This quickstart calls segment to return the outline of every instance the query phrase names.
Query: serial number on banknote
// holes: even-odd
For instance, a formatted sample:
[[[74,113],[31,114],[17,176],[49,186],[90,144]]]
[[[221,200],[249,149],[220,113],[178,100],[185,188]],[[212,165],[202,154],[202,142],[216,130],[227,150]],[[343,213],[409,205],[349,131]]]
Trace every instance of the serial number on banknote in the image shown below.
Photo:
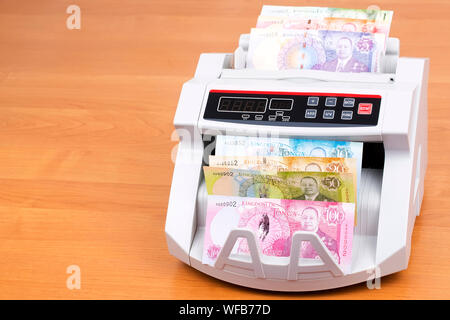
[[[217,205],[215,206],[226,207],[236,207],[237,203],[236,201],[227,201],[225,202],[220,202],[214,203]]]
[[[212,175],[217,176],[233,176],[234,173],[230,171],[222,171],[220,172],[213,172]]]

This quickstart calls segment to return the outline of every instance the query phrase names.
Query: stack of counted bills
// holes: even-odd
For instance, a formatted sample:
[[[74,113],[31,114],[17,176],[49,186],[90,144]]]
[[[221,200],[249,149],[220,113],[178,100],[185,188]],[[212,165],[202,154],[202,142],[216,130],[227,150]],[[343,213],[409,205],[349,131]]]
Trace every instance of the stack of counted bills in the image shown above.
[[[359,180],[361,175],[362,143],[356,142],[234,136],[225,136],[219,135],[216,139],[216,154],[209,157],[209,166],[203,167],[208,196],[208,200],[203,257],[203,263],[214,265],[230,231],[235,228],[249,228],[255,232],[263,255],[289,257],[293,233],[303,231],[316,233],[328,250],[330,254],[346,273],[350,273],[353,230],[356,219],[356,208]],[[319,259],[318,254],[311,244],[303,242],[300,254],[301,258]],[[233,249],[233,254],[248,254],[247,240],[241,239]]]
[[[393,13],[392,11],[346,9],[311,7],[263,6],[255,28],[251,29],[249,47],[247,57],[247,68],[267,70],[304,69],[321,70],[335,72],[380,72],[380,59],[384,55],[389,34]]]

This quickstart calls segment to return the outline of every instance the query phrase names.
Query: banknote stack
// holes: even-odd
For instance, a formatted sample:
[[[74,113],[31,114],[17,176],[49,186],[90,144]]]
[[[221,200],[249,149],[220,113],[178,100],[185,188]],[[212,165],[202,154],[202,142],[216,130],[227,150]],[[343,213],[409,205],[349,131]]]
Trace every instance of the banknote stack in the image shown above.
[[[386,44],[389,34],[393,11],[345,9],[311,7],[263,6],[255,28],[251,30],[246,64],[248,68],[264,70],[307,69],[335,72],[380,72],[380,61],[386,50]]]
[[[351,265],[351,252],[354,226],[356,222],[356,209],[359,180],[361,175],[362,143],[356,142],[254,137],[219,135],[216,139],[216,153],[209,157],[209,166],[203,167],[208,199],[203,256],[203,263],[214,265],[230,231],[235,228],[245,228],[253,231],[263,256],[289,257],[294,233],[300,231],[315,233],[344,272],[349,273]],[[316,250],[309,242],[302,242],[300,257],[306,259],[321,259]],[[250,253],[246,239],[239,239],[231,253],[244,255]]]

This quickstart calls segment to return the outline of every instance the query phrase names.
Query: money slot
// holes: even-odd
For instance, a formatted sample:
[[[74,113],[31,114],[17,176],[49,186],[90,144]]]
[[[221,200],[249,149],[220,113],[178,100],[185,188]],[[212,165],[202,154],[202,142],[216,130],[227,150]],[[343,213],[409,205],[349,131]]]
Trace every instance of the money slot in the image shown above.
[[[213,269],[235,275],[239,275],[251,278],[277,280],[315,279],[322,283],[326,279],[343,277],[343,270],[334,261],[330,253],[325,246],[318,241],[315,243],[317,251],[321,251],[321,257],[319,261],[311,261],[311,259],[303,259],[295,260],[293,256],[285,257],[273,257],[263,255],[259,248],[253,247],[257,252],[253,252],[248,256],[229,254],[238,236],[248,238],[255,244],[256,235],[248,230],[243,230],[236,228],[231,230],[224,241],[226,244],[214,267],[202,264],[203,247],[207,210],[207,202],[208,196],[204,179],[203,173],[198,190],[196,203],[197,225],[196,232],[191,251],[191,264],[200,270]],[[361,199],[358,203],[358,222],[354,229],[353,240],[351,272],[353,275],[366,276],[366,270],[373,268],[376,252],[376,245],[381,194],[382,181],[384,162],[384,148],[383,143],[364,143],[363,152],[363,164],[361,182]],[[215,136],[204,137],[205,150],[214,155]],[[308,233],[297,232],[297,237],[309,237]],[[299,244],[293,241],[290,247],[295,247]],[[209,158],[204,154],[204,159]],[[299,290],[298,286],[295,290]]]

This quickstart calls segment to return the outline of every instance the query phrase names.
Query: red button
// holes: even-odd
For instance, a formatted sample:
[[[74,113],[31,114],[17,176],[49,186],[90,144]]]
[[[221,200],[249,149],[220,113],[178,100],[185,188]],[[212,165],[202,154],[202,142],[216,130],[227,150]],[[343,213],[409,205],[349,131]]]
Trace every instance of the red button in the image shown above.
[[[372,112],[372,108],[373,104],[369,103],[359,103],[358,108],[358,114],[366,115],[370,115]]]

